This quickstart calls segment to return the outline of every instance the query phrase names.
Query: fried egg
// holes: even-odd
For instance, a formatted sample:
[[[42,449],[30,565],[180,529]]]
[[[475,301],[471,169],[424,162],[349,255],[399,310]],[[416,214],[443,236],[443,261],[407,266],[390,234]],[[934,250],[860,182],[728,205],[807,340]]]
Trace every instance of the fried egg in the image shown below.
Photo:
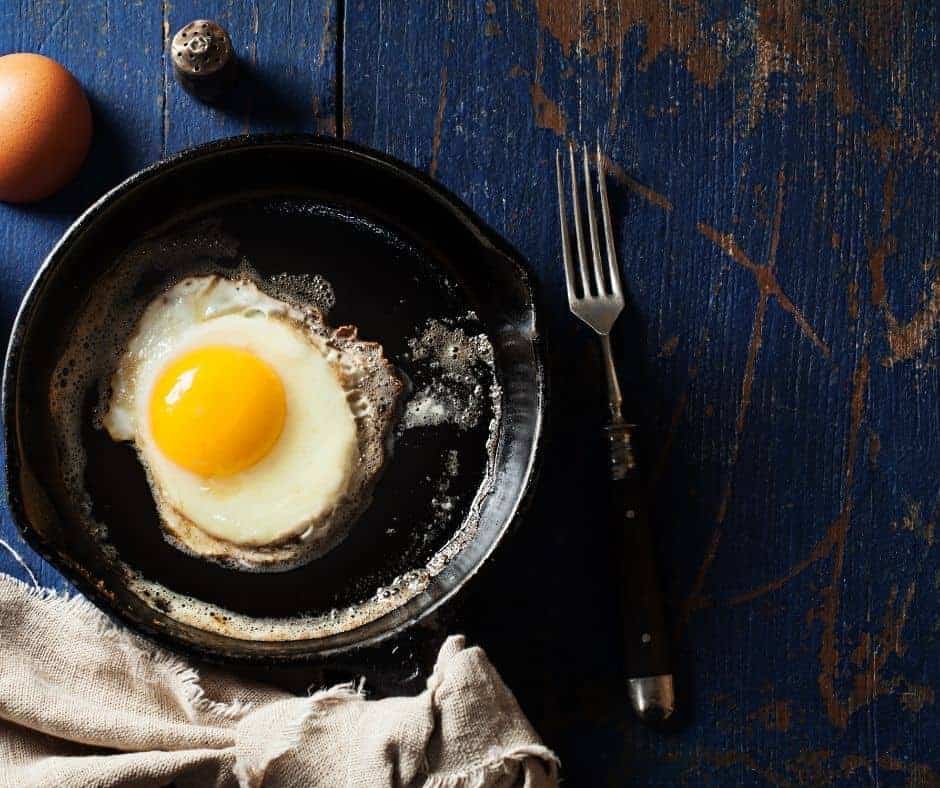
[[[377,344],[360,341],[353,327],[330,330],[319,311],[274,298],[248,278],[229,279],[214,275],[184,279],[151,303],[144,312],[114,372],[100,422],[114,440],[133,442],[147,476],[165,533],[172,542],[190,553],[246,569],[276,571],[291,568],[331,549],[345,534],[349,524],[367,505],[386,454],[386,441],[402,384]]]

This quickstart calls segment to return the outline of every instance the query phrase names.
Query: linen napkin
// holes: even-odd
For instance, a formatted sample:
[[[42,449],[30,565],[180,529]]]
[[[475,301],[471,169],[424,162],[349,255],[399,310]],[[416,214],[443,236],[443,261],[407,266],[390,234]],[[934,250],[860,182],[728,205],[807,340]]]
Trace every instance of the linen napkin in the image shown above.
[[[33,588],[0,574],[0,786],[82,786],[245,786],[424,786],[428,788],[499,787],[540,788],[557,785],[557,757],[543,745],[481,648],[467,647],[462,636],[451,636],[443,645],[426,689],[417,696],[367,700],[361,685],[346,684],[299,697],[259,684],[250,684],[215,670],[195,671],[176,656],[115,625],[85,599]]]

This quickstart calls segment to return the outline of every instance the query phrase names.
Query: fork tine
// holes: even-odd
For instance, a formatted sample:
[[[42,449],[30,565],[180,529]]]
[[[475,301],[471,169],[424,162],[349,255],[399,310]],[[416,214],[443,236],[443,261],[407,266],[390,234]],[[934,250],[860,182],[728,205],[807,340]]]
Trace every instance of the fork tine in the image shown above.
[[[589,164],[590,157],[586,143],[583,144],[583,158],[584,186],[586,194],[586,210],[589,225],[593,264],[598,295],[604,295],[607,291],[601,254],[597,221],[594,206],[593,190]]]
[[[564,193],[564,181],[561,160],[561,152],[559,148],[556,152],[556,169],[561,239],[567,292],[569,304],[573,304],[577,297],[574,285],[574,273],[567,220]]]
[[[577,173],[575,164],[573,143],[569,143],[569,159],[574,219],[578,253],[578,258],[582,289],[584,297],[589,297],[593,294],[590,285],[591,279],[586,259],[587,255],[585,246],[577,184]]]
[[[597,166],[599,187],[606,246],[609,275],[612,291],[617,297],[622,295],[621,281],[617,256],[614,241],[606,182],[605,165],[599,142],[597,148]]]

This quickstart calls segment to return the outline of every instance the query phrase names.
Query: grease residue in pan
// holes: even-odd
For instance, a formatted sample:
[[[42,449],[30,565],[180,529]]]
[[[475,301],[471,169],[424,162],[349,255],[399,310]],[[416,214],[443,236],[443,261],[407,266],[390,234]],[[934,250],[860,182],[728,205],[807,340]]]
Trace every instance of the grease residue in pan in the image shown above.
[[[417,595],[474,534],[476,505],[488,493],[498,425],[499,392],[489,339],[453,275],[420,249],[383,226],[309,200],[256,197],[215,206],[210,213],[177,222],[131,248],[116,263],[113,273],[95,286],[54,379],[53,411],[64,437],[61,456],[71,470],[64,478],[80,500],[82,524],[106,544],[111,557],[126,568],[130,587],[146,601],[182,623],[237,638],[263,640],[290,640],[324,636],[354,628],[385,614]],[[301,568],[277,574],[251,574],[217,566],[179,552],[163,540],[147,482],[131,446],[115,444],[93,424],[99,383],[106,378],[140,311],[158,291],[189,274],[247,268],[269,292],[328,308],[331,325],[355,324],[362,339],[380,341],[387,355],[410,379],[414,390],[371,505],[335,550]]]

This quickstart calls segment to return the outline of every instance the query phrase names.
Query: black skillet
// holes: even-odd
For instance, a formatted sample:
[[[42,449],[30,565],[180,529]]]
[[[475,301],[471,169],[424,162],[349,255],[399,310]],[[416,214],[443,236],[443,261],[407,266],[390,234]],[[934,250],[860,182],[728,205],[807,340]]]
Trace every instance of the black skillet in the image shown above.
[[[486,560],[518,514],[533,482],[545,405],[545,375],[532,292],[523,265],[515,253],[460,202],[420,173],[379,153],[343,142],[302,136],[260,136],[217,141],[171,157],[137,173],[99,200],[73,224],[43,264],[20,309],[8,348],[3,385],[9,501],[15,520],[29,543],[87,595],[130,626],[164,643],[206,657],[231,661],[286,662],[345,651],[382,640],[416,623],[452,597]],[[143,601],[129,588],[125,566],[176,591],[251,616],[320,615],[359,604],[403,572],[422,567],[458,529],[485,475],[487,418],[466,431],[447,424],[410,430],[399,439],[369,508],[339,547],[303,568],[277,574],[253,574],[227,569],[185,555],[163,541],[145,477],[130,448],[114,444],[90,425],[95,392],[86,392],[83,439],[88,461],[83,481],[96,519],[108,527],[103,541],[81,526],[80,504],[62,481],[69,468],[62,457],[49,406],[50,376],[86,302],[117,259],[148,237],[170,249],[174,237],[190,236],[207,222],[237,242],[239,251],[263,277],[283,272],[322,275],[333,285],[337,300],[329,322],[356,324],[363,338],[381,340],[387,354],[409,374],[407,341],[430,318],[486,332],[494,348],[501,411],[491,492],[483,498],[476,535],[418,596],[379,618],[347,631],[298,641],[258,642],[214,634],[179,623]],[[236,260],[192,260],[177,247],[173,254],[141,257],[138,291],[149,295],[167,286],[183,271],[202,265],[232,266]],[[442,455],[457,451],[461,468],[449,491],[455,514],[443,524],[431,516]]]

